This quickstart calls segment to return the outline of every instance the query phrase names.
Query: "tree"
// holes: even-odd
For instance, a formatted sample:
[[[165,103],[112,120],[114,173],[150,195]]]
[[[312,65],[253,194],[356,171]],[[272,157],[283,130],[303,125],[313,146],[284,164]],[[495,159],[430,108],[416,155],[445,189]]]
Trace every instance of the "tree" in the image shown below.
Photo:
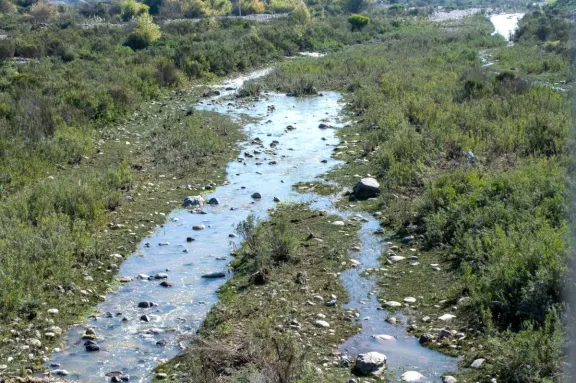
[[[122,12],[122,16],[121,16],[124,21],[128,21],[134,17],[137,17],[148,13],[149,8],[148,5],[140,3],[135,0],[124,0],[121,4]]]
[[[53,20],[58,16],[58,12],[54,6],[46,1],[40,1],[33,5],[30,9],[30,14],[33,18],[35,23],[48,23]]]
[[[370,20],[368,17],[362,15],[354,14],[348,18],[348,22],[351,24],[352,30],[353,31],[360,30],[364,28],[365,26],[369,24]]]
[[[292,10],[291,16],[294,20],[300,24],[306,24],[311,20],[311,16],[309,11],[306,5],[303,1],[300,1],[296,6],[293,11]]]
[[[14,3],[13,3],[9,0],[0,0],[0,14],[8,14],[16,12],[17,9]]]
[[[158,40],[161,36],[160,27],[154,23],[152,17],[148,13],[144,13],[137,18],[135,30],[131,33],[127,40],[125,44],[135,50],[139,49],[143,49],[149,46],[153,42]]]

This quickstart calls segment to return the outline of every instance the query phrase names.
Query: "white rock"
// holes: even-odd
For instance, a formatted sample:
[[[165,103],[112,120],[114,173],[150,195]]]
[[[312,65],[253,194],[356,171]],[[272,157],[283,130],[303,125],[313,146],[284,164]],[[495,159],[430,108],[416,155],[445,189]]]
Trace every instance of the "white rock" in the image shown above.
[[[318,320],[315,322],[316,326],[326,328],[330,327],[329,323],[325,321],[322,320]]]
[[[408,382],[417,382],[421,381],[424,377],[422,374],[416,371],[407,371],[401,375],[401,381]]]
[[[480,358],[475,360],[474,360],[470,366],[470,368],[478,369],[481,368],[484,363],[485,363],[486,359]]]
[[[397,262],[401,261],[405,259],[405,257],[396,255],[392,256],[391,256],[387,259],[393,262]]]
[[[445,383],[457,383],[457,379],[452,376],[445,376],[443,377],[442,378],[442,382]]]
[[[456,318],[456,316],[452,314],[445,314],[441,316],[437,319],[444,321],[450,321],[454,318]]]
[[[50,308],[52,309],[47,310],[47,313],[53,315],[55,315],[59,313],[59,310],[55,308]]]
[[[372,337],[377,340],[386,341],[394,341],[396,340],[394,336],[382,334],[377,334],[379,335],[373,335]]]
[[[414,303],[416,302],[416,298],[412,297],[406,297],[405,299],[404,297],[404,302],[409,303]]]
[[[402,305],[402,303],[394,301],[388,301],[383,304],[386,307],[401,307]]]
[[[331,225],[339,226],[343,226],[346,224],[342,221],[335,221],[331,223],[333,224]]]

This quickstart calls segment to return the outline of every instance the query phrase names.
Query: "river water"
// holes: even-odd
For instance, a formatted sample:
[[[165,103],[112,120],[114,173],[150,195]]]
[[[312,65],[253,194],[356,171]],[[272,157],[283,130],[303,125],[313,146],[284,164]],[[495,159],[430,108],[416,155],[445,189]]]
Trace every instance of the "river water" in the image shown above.
[[[70,329],[64,339],[65,346],[55,354],[49,364],[68,371],[69,377],[87,383],[108,381],[106,374],[112,371],[120,371],[130,376],[130,381],[145,382],[152,380],[152,369],[163,361],[175,356],[182,350],[181,337],[196,331],[210,309],[217,301],[217,290],[227,279],[204,279],[201,275],[219,271],[226,273],[231,251],[240,245],[239,239],[230,237],[235,225],[253,214],[261,218],[266,217],[267,210],[275,207],[274,196],[283,201],[308,201],[313,208],[321,208],[348,218],[352,213],[335,211],[330,198],[295,192],[292,187],[295,183],[313,180],[340,163],[331,156],[339,141],[334,133],[343,123],[341,94],[327,91],[320,96],[297,98],[272,93],[252,102],[237,102],[226,88],[239,87],[248,79],[265,75],[269,71],[265,70],[224,82],[219,88],[221,95],[197,105],[197,109],[212,110],[236,118],[245,115],[255,118],[257,122],[243,126],[249,140],[241,144],[241,156],[227,166],[227,184],[217,187],[206,199],[216,197],[221,204],[203,207],[203,214],[193,214],[184,209],[177,209],[170,214],[166,223],[141,242],[136,253],[122,264],[118,276],[136,278],[131,282],[123,284],[97,307],[98,314],[87,318],[83,323]],[[415,338],[406,333],[403,326],[391,325],[384,320],[388,315],[375,299],[375,279],[361,275],[365,269],[381,267],[377,257],[387,248],[383,237],[372,234],[379,222],[365,214],[366,221],[359,232],[361,252],[353,256],[361,262],[361,267],[344,272],[341,278],[350,296],[346,308],[358,310],[361,318],[371,318],[361,321],[362,331],[341,345],[341,350],[352,357],[359,353],[371,351],[383,352],[388,358],[389,369],[400,375],[404,370],[417,370],[426,376],[425,381],[438,382],[443,372],[456,370],[456,360],[420,346]],[[507,37],[514,29],[520,15],[492,15],[496,31]],[[95,330],[100,351],[86,352],[82,336],[88,327]],[[141,274],[153,276],[163,272],[174,285],[168,288],[159,286],[160,280],[135,279]],[[378,334],[392,335],[395,340],[387,342],[377,341],[372,336]],[[153,308],[138,308],[138,302],[155,302]],[[320,122],[332,125],[331,129],[319,129]],[[193,225],[205,225],[205,230],[193,231]],[[257,201],[250,196],[258,191],[263,197]],[[194,242],[187,242],[187,237],[194,237]],[[285,129],[291,124],[295,130]],[[147,314],[147,322],[140,319]]]

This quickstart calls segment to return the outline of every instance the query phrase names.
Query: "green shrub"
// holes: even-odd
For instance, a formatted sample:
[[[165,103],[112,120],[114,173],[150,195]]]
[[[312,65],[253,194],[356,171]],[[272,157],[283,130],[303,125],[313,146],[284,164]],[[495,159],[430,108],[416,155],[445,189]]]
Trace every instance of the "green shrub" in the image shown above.
[[[363,29],[364,27],[370,23],[370,18],[362,15],[356,14],[352,14],[348,19],[348,21],[351,25],[352,30],[355,31]]]

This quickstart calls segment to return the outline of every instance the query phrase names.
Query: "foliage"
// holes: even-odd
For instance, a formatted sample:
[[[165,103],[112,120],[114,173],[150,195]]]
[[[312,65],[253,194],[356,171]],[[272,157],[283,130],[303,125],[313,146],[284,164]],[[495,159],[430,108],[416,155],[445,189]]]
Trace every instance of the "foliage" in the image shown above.
[[[493,327],[490,339],[495,344],[510,342],[503,355],[526,349],[531,341],[541,345],[541,349],[507,364],[504,358],[487,365],[483,372],[520,382],[533,372],[535,381],[558,373],[560,354],[558,336],[560,322],[547,319],[561,307],[566,264],[568,258],[565,183],[570,114],[565,96],[548,86],[535,84],[532,80],[514,72],[492,73],[481,68],[477,50],[483,48],[497,48],[496,57],[521,57],[523,52],[535,52],[523,56],[526,68],[545,60],[552,64],[542,70],[568,74],[568,61],[561,50],[549,50],[545,56],[537,57],[538,48],[528,39],[507,50],[497,38],[489,36],[490,26],[480,18],[471,18],[454,30],[428,25],[397,25],[392,38],[373,45],[352,47],[322,59],[285,62],[264,82],[271,88],[289,92],[297,91],[304,80],[317,89],[336,89],[350,92],[348,110],[360,121],[355,127],[363,152],[347,160],[353,164],[361,154],[368,164],[356,174],[377,174],[383,190],[381,208],[389,212],[387,223],[397,229],[399,236],[413,234],[423,239],[425,250],[439,252],[453,268],[459,282],[454,292],[454,301],[463,295],[471,298],[469,310],[480,332]]]
[[[8,14],[16,12],[17,9],[16,6],[12,1],[8,0],[0,0],[0,14]]]
[[[135,0],[123,0],[121,4],[121,16],[124,21],[130,20],[130,19],[142,16],[143,15],[148,14],[149,6],[145,4],[138,2]]]
[[[48,23],[54,20],[58,16],[58,12],[54,6],[48,2],[43,0],[36,3],[30,8],[30,14],[36,23]]]
[[[365,26],[369,24],[370,20],[370,18],[362,15],[357,14],[353,14],[348,18],[348,22],[351,24],[352,30],[360,30],[364,28]]]

